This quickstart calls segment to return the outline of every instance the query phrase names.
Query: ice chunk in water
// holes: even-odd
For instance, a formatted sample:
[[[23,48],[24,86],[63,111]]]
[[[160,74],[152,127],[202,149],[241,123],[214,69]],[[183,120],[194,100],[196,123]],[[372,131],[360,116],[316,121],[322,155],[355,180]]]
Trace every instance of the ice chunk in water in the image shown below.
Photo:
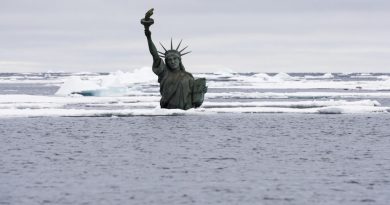
[[[149,67],[143,67],[143,68],[134,70],[133,72],[127,72],[117,71],[104,76],[99,76],[91,77],[84,79],[78,76],[73,76],[66,80],[56,93],[56,95],[63,96],[74,94],[80,94],[84,96],[120,96],[126,95],[128,91],[128,87],[138,83],[147,83],[149,84],[157,81],[157,77],[153,73]]]

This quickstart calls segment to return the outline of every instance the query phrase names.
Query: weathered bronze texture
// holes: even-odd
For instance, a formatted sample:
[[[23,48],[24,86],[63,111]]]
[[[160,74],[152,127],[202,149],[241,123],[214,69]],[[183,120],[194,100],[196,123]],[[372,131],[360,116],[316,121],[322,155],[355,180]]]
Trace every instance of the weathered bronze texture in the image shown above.
[[[157,50],[152,40],[149,28],[155,22],[151,17],[153,13],[153,7],[145,14],[145,18],[141,19],[141,22],[144,26],[150,53],[153,58],[153,63],[152,70],[158,77],[158,81],[160,85],[160,92],[161,96],[160,104],[161,108],[174,109],[181,109],[185,110],[198,107],[203,103],[204,95],[207,91],[206,82],[206,78],[194,79],[192,74],[186,71],[182,63],[181,56],[188,54],[190,52],[184,52],[188,45],[179,51],[182,40],[175,49],[173,46],[172,38],[171,40],[170,49],[167,49],[160,43],[165,52],[162,52]],[[165,57],[165,62],[161,59]]]

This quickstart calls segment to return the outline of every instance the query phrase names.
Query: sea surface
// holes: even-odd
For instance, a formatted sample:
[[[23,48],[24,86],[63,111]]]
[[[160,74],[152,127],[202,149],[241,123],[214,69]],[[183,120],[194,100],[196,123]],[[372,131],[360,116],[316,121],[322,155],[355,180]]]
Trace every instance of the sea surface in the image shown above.
[[[1,73],[0,79],[0,204],[184,204],[344,204],[390,204],[390,75],[385,73],[239,73],[226,72],[193,74],[196,77],[206,77],[209,87],[202,108],[185,111],[160,109],[158,87],[155,76],[149,74],[151,70],[141,69],[133,72],[97,73]],[[88,97],[77,94],[85,91],[93,95]]]

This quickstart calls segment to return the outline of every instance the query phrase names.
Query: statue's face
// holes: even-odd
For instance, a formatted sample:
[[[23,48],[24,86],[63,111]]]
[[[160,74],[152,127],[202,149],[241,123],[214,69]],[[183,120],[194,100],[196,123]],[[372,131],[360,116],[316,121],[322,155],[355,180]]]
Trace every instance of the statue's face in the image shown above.
[[[176,56],[172,55],[174,56],[170,56],[165,59],[168,66],[173,70],[180,70],[180,58]]]

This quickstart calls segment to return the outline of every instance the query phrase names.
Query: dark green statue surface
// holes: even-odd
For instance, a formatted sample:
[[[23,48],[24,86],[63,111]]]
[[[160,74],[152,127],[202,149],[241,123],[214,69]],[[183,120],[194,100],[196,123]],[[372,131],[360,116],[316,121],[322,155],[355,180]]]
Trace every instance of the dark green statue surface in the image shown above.
[[[162,96],[160,103],[161,108],[174,109],[183,109],[185,110],[198,107],[203,103],[204,95],[207,92],[206,81],[203,77],[195,80],[191,73],[187,72],[184,67],[180,57],[191,52],[183,52],[187,47],[180,49],[181,41],[176,48],[173,48],[172,38],[169,51],[160,43],[165,52],[161,52],[157,50],[151,38],[151,33],[149,28],[155,21],[150,17],[153,13],[153,8],[145,14],[145,18],[141,20],[141,24],[143,24],[145,28],[145,33],[148,43],[150,52],[153,58],[153,65],[152,70],[158,77],[158,81],[160,84],[160,93]],[[161,57],[165,58],[165,62],[163,61]]]

